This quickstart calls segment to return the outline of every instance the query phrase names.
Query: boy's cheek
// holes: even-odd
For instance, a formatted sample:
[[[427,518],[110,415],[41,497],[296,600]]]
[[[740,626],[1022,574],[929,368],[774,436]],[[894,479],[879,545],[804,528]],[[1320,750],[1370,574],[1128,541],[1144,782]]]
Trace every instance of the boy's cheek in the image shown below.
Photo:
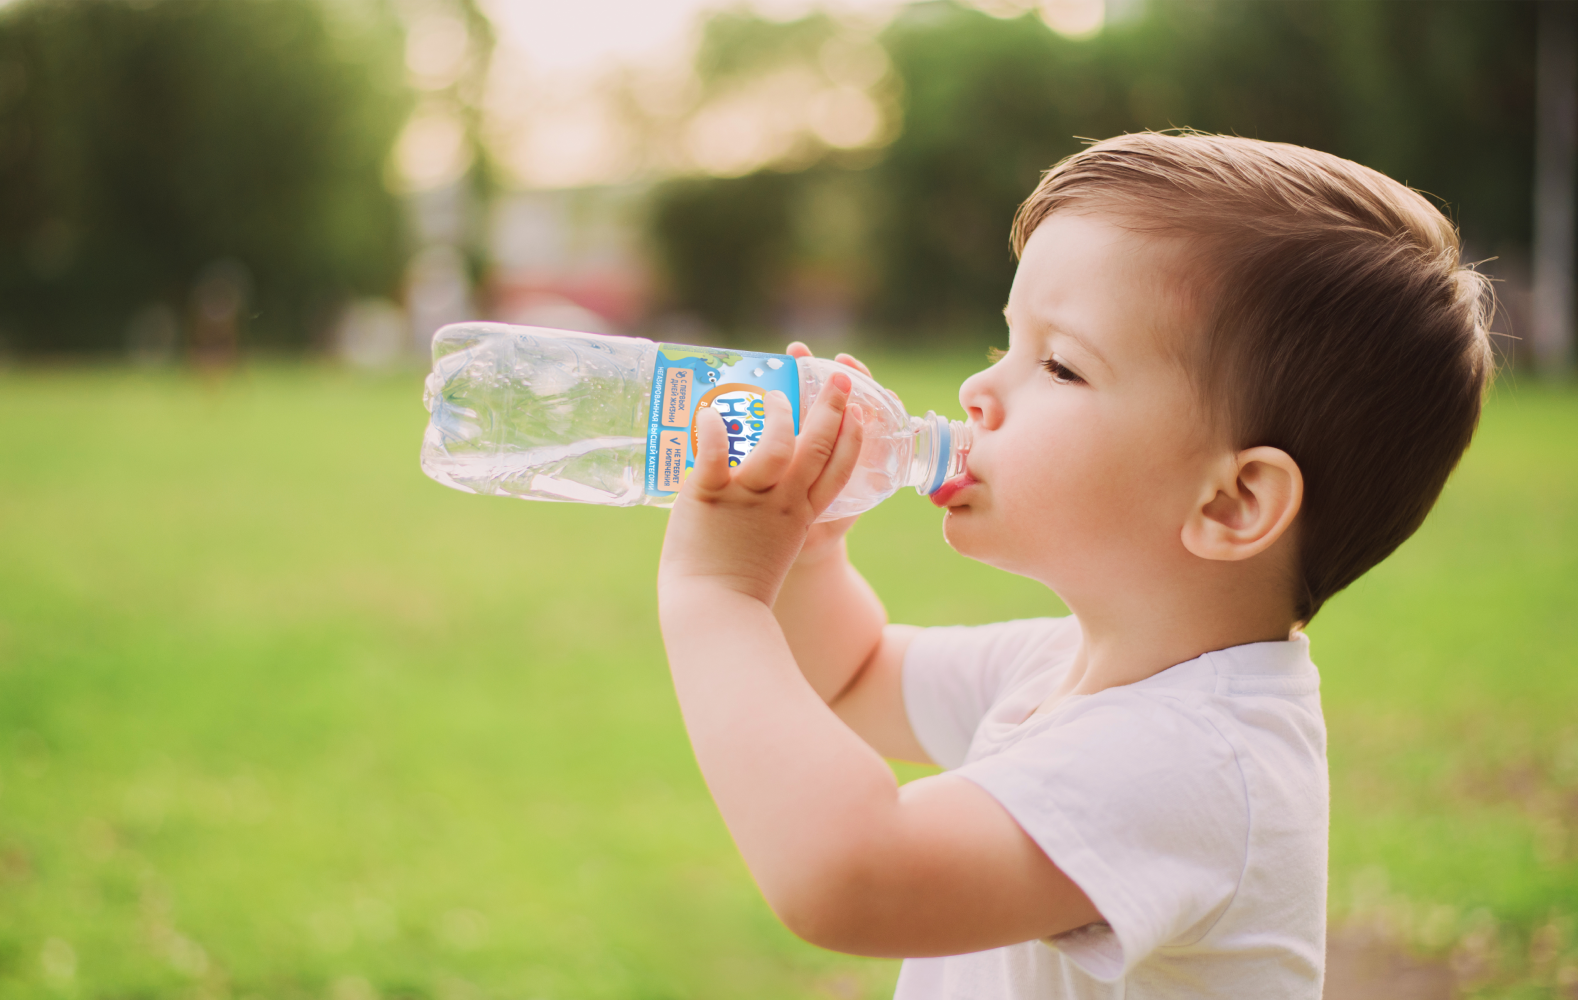
[[[1148,427],[1133,414],[1116,426],[1071,406],[1061,411],[1037,413],[1039,434],[1020,436],[1004,434],[981,439],[979,454],[972,456],[972,470],[981,476],[985,485],[968,510],[947,516],[944,536],[959,553],[1013,572],[1039,577],[1084,578],[1114,572],[1125,576],[1176,544],[1178,498],[1189,491],[1187,456],[1180,454],[1179,428]]]
[[[949,516],[950,527],[957,529],[948,538],[964,554],[986,556],[990,550],[1001,559],[1013,561],[1018,569],[1081,571],[1081,567],[1098,567],[1106,561],[1125,558],[1130,547],[1152,544],[1164,534],[1156,523],[1155,499],[1147,495],[1144,482],[1133,480],[1118,469],[1070,461],[1009,485],[1017,488],[1002,492],[992,491],[986,500],[961,517]]]

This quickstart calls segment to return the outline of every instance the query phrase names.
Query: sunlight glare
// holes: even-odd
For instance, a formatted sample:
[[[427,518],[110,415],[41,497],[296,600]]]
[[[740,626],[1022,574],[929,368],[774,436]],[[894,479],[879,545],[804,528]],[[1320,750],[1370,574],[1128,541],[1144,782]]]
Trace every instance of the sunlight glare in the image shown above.
[[[1100,31],[1105,21],[1105,0],[1042,0],[1040,9],[1042,18],[1054,31],[1072,38],[1088,37]]]

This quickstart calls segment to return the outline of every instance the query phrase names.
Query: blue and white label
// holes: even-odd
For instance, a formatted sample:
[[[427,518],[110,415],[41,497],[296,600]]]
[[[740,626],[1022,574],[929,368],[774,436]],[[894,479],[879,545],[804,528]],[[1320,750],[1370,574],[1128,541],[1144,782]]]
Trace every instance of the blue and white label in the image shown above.
[[[647,446],[646,494],[663,497],[677,492],[694,464],[696,444],[696,414],[710,408],[722,415],[727,441],[729,466],[738,466],[759,442],[765,426],[765,394],[775,389],[784,392],[791,404],[794,431],[798,434],[800,414],[799,379],[796,358],[784,355],[660,344],[653,380]]]

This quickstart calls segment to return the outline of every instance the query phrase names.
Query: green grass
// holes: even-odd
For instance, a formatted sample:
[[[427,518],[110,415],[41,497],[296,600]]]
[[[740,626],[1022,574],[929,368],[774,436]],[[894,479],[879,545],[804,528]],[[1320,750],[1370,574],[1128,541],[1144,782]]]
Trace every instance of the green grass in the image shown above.
[[[414,461],[423,421],[415,375],[364,377],[316,367],[256,367],[215,385],[184,374],[32,369],[0,377],[0,997],[679,998],[888,996],[897,965],[822,953],[791,938],[757,897],[695,770],[669,687],[655,618],[653,579],[664,514],[468,497],[425,480]],[[1415,947],[1450,955],[1489,992],[1538,996],[1578,954],[1578,395],[1529,387],[1498,390],[1476,445],[1420,536],[1326,609],[1311,629],[1333,743],[1333,916],[1382,924]],[[868,515],[851,544],[896,619],[934,625],[1060,612],[1056,600],[1036,586],[960,559],[942,544],[936,511],[909,492]],[[954,390],[972,359],[893,359],[880,371],[914,406],[959,414]]]

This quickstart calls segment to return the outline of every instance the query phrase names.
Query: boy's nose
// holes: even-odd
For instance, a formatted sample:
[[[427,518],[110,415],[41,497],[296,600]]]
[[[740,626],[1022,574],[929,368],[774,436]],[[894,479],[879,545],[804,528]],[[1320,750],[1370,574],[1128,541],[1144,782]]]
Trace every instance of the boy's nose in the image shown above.
[[[1002,416],[1001,405],[992,389],[990,382],[992,369],[988,368],[971,376],[962,383],[959,395],[960,401],[970,421],[978,426],[993,430],[1000,424]]]

